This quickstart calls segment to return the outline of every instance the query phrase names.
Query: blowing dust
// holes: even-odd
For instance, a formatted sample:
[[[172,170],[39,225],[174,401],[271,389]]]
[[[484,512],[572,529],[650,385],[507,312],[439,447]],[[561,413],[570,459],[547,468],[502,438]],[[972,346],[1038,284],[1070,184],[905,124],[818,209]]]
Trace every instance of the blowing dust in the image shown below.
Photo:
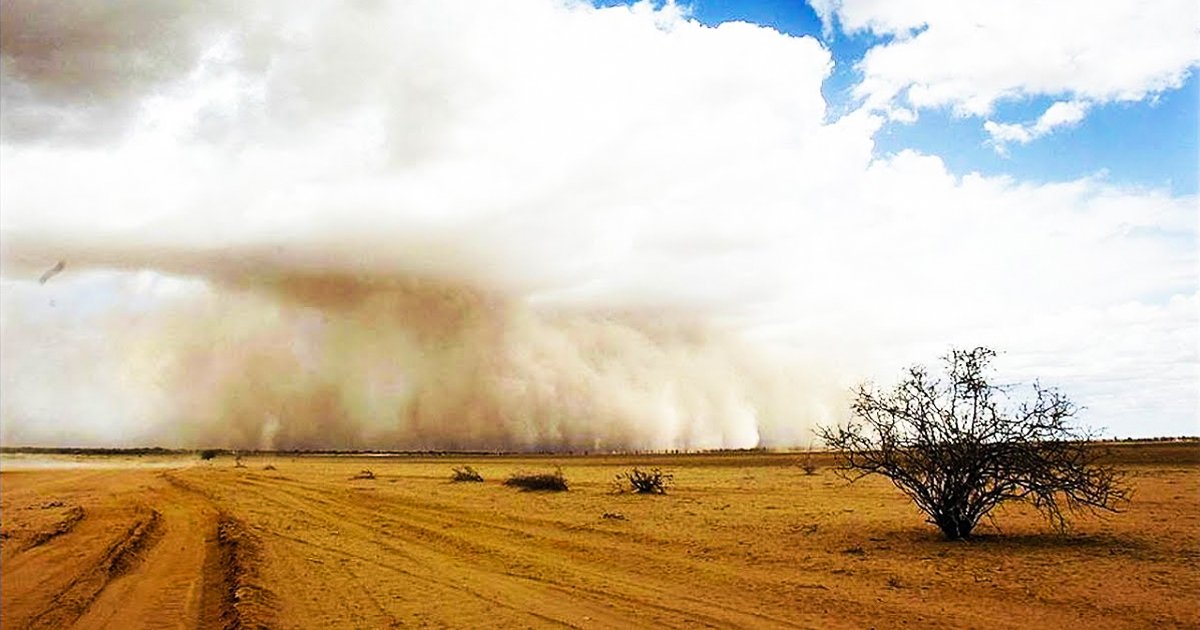
[[[524,296],[456,281],[397,275],[361,275],[270,269],[267,273],[205,276],[168,300],[157,295],[145,309],[112,309],[99,319],[60,323],[49,332],[18,299],[6,305],[3,332],[6,366],[46,362],[47,341],[73,338],[67,331],[90,328],[99,335],[69,343],[52,364],[72,366],[67,372],[18,374],[6,379],[5,441],[111,445],[138,443],[254,449],[451,449],[525,451],[740,448],[800,445],[810,440],[810,427],[839,406],[839,387],[704,320],[675,310],[536,307]],[[66,436],[48,433],[48,425],[74,425],[106,426],[93,437],[78,429]],[[78,417],[57,419],[38,414],[38,405]],[[74,408],[62,405],[62,396],[91,402]],[[51,290],[54,281],[43,287],[24,280],[28,292]]]
[[[745,23],[706,27],[673,2],[607,7],[551,0],[501,2],[199,2],[158,6],[12,0],[0,4],[3,106],[0,304],[0,440],[7,444],[527,450],[698,449],[808,444],[810,425],[844,409],[843,394],[806,347],[801,361],[753,346],[734,333],[756,326],[821,330],[775,304],[792,289],[806,293],[794,309],[816,314],[833,279],[828,233],[814,193],[844,179],[836,170],[870,158],[871,115],[828,124],[820,86],[831,70],[831,55],[819,41]]]
[[[700,449],[795,444],[804,440],[815,410],[798,402],[815,397],[817,384],[788,373],[735,338],[704,322],[653,314],[537,310],[520,300],[460,284],[405,277],[366,281],[344,276],[280,276],[253,286],[232,286],[209,297],[209,317],[175,316],[164,325],[162,337],[174,353],[172,387],[177,396],[176,425],[187,442],[242,448],[362,448],[540,450]]]

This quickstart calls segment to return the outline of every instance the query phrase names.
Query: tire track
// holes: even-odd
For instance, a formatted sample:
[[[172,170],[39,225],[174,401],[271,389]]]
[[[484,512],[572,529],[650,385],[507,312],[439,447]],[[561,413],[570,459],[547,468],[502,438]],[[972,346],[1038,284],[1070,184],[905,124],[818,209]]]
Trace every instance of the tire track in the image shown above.
[[[48,529],[42,530],[33,534],[22,550],[28,550],[45,544],[58,537],[68,533],[81,521],[85,518],[85,510],[80,506],[73,506],[65,512],[63,517]]]
[[[323,498],[309,502],[338,507],[345,515],[342,527],[348,527],[350,512],[363,512],[411,535],[406,541],[421,541],[422,547],[442,558],[431,566],[443,566],[449,561],[467,557],[476,558],[470,570],[489,573],[500,578],[514,578],[554,588],[567,594],[605,604],[617,599],[625,601],[631,610],[653,609],[685,618],[693,617],[710,625],[731,625],[733,619],[749,618],[778,627],[793,626],[794,622],[764,613],[744,610],[662,588],[654,584],[652,576],[625,577],[605,567],[586,566],[579,561],[579,554],[597,551],[596,547],[558,537],[571,535],[554,523],[531,519],[520,520],[536,529],[536,533],[479,519],[471,512],[461,509],[450,510],[456,518],[448,518],[440,504],[424,504],[402,498],[397,500],[358,495],[359,505]],[[504,563],[490,569],[479,558],[516,558],[533,567],[540,563],[525,554],[529,539],[536,539],[540,550],[547,550],[547,543],[552,543],[568,557],[560,566],[570,566],[570,580],[549,578],[515,571]],[[485,545],[445,531],[445,524],[470,525],[518,539],[507,544],[494,537],[484,536],[491,544]],[[386,517],[386,507],[405,506],[404,519]],[[336,491],[304,486],[304,490],[320,495],[336,495]],[[603,589],[577,585],[583,577],[609,588]],[[693,606],[687,609],[660,603],[664,601],[684,602]],[[412,554],[378,541],[380,546],[392,552]],[[301,502],[304,498],[295,488],[285,492]],[[628,547],[612,546],[611,553],[629,553]],[[263,490],[281,491],[279,487],[263,484]],[[627,594],[634,592],[657,596],[653,598]],[[456,550],[458,554],[446,553],[444,546]],[[261,494],[263,500],[273,500],[268,494]],[[656,558],[653,566],[661,566],[660,559]],[[681,569],[693,568],[680,563]],[[240,485],[251,486],[242,479]]]
[[[652,609],[675,619],[719,627],[740,626],[751,620],[777,627],[794,626],[793,622],[766,614],[739,609],[655,586],[650,576],[623,577],[601,567],[584,566],[570,551],[593,552],[597,550],[576,542],[568,544],[567,556],[557,563],[526,555],[529,538],[537,538],[544,552],[548,531],[531,532],[473,519],[449,518],[434,506],[356,494],[354,503],[336,500],[337,491],[291,483],[287,488],[243,478],[238,480],[239,491],[255,492],[254,506],[270,514],[267,504],[278,505],[327,522],[358,540],[369,540],[389,557],[414,557],[413,544],[421,548],[426,575],[421,576],[368,557],[353,555],[341,549],[293,537],[287,538],[424,580],[437,583],[427,575],[452,568],[465,574],[485,575],[496,592],[517,590],[531,595],[551,589],[577,601],[586,600],[600,607],[612,607],[615,603],[633,617]],[[495,537],[487,537],[488,546],[445,531],[445,525],[467,523],[518,539],[505,543]],[[387,523],[394,535],[397,530],[407,534],[396,538],[409,547],[371,538],[380,523]],[[562,574],[558,580],[514,569],[514,565],[534,567],[557,566]],[[444,587],[508,607],[494,596],[447,582]],[[403,519],[389,516],[387,510],[399,504],[406,508]],[[582,581],[605,585],[605,589],[578,585]],[[317,506],[322,506],[340,517],[325,516]],[[535,524],[539,529],[556,530],[552,525]],[[686,608],[663,602],[681,602],[691,605]],[[542,621],[567,623],[547,618]],[[517,582],[520,586],[499,584]],[[379,523],[366,524],[371,518]]]
[[[138,518],[113,542],[109,545],[96,563],[74,579],[59,593],[52,600],[50,605],[32,618],[26,627],[30,629],[50,629],[67,627],[81,617],[111,581],[131,570],[142,558],[143,553],[157,542],[156,536],[160,521],[160,513],[149,509]]]
[[[258,538],[247,530],[242,523],[222,512],[217,519],[213,553],[205,568],[205,585],[202,600],[203,620],[213,627],[231,630],[246,628],[272,628],[276,598],[260,577],[258,568],[261,556],[261,544]]]
[[[168,484],[180,491],[200,499],[217,512],[212,538],[206,538],[207,553],[203,570],[204,578],[200,598],[201,626],[229,630],[238,630],[244,628],[274,628],[277,599],[261,577],[259,568],[262,561],[262,544],[260,539],[239,520],[221,510],[215,495],[164,470],[160,475]]]

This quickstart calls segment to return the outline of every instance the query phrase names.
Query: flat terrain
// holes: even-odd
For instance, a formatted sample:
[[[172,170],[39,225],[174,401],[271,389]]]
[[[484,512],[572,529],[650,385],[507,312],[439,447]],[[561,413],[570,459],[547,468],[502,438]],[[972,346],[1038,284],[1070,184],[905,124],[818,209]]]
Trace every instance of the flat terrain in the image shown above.
[[[1119,452],[1136,493],[1126,512],[1100,520],[1084,518],[1070,535],[1052,534],[1037,516],[1017,507],[1004,511],[971,542],[946,543],[886,480],[865,480],[849,486],[825,467],[808,476],[797,466],[799,455],[754,453],[677,456],[446,457],[248,457],[240,468],[230,459],[107,458],[103,468],[82,457],[83,467],[0,472],[3,629],[81,627],[152,628],[277,627],[281,628],[496,627],[1003,627],[1200,627],[1200,453],[1194,444],[1178,448],[1130,447]],[[668,496],[612,495],[611,477],[633,465],[658,465],[675,473],[676,486]],[[573,487],[569,493],[519,492],[500,483],[514,470],[550,471],[558,463]],[[486,479],[485,483],[449,483],[452,465],[472,464]],[[353,479],[364,468],[375,472],[374,479]]]

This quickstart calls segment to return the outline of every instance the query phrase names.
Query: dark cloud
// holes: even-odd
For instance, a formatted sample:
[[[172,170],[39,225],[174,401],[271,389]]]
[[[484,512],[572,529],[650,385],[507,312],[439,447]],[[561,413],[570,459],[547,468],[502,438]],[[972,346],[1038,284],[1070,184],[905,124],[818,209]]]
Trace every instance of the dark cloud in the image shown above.
[[[205,1],[137,0],[40,2],[36,0],[7,0],[0,5],[0,88],[2,92],[0,130],[7,141],[30,141],[49,138],[96,141],[121,134],[146,95],[169,86],[197,65],[203,53],[219,33],[216,28],[228,15],[223,2]]]

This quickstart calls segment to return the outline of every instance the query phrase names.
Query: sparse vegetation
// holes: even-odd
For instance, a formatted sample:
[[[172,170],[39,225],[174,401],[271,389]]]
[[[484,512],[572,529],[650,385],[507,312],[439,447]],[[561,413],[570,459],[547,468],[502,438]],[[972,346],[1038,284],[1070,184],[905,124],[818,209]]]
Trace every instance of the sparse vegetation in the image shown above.
[[[483,482],[484,480],[481,474],[468,464],[460,467],[454,467],[451,478],[451,482]]]
[[[222,453],[220,449],[204,449],[199,452],[199,456],[201,460],[207,461],[211,460],[215,458]]]
[[[569,491],[568,483],[563,474],[561,468],[556,468],[555,472],[549,473],[518,472],[512,475],[505,481],[504,485],[530,491]]]
[[[668,488],[673,480],[673,474],[664,472],[658,468],[654,468],[647,471],[635,467],[630,470],[617,474],[613,481],[614,491],[619,492],[630,491],[637,494],[666,494]]]
[[[816,474],[820,470],[811,451],[809,451],[802,457],[799,463],[799,466],[806,476],[811,476]]]
[[[1067,527],[1069,513],[1112,511],[1130,495],[1119,472],[1101,461],[1102,452],[1091,443],[1091,434],[1072,425],[1078,408],[1059,391],[1033,383],[1032,400],[1010,403],[1011,386],[992,385],[990,363],[996,353],[984,347],[971,350],[953,350],[944,359],[947,369],[945,379],[931,376],[923,366],[910,367],[904,379],[890,391],[880,391],[869,385],[859,386],[852,408],[856,418],[845,426],[823,427],[818,432],[828,445],[838,451],[842,474],[853,480],[875,473],[888,478],[918,506],[949,540],[968,538],[980,520],[1003,502],[1020,501],[1029,503],[1061,531]]]
[[[1024,619],[1107,628],[1115,618],[1132,627],[1200,627],[1200,611],[1194,601],[1195,566],[1186,556],[1200,534],[1200,502],[1188,500],[1200,477],[1200,441],[1183,446],[1129,445],[1110,462],[1136,470],[1138,499],[1122,516],[1105,522],[1077,519],[1069,537],[1048,531],[1036,510],[1026,506],[995,512],[1003,537],[980,524],[970,545],[946,543],[906,497],[881,476],[850,486],[834,483],[835,453],[813,448],[820,476],[804,479],[799,463],[804,451],[656,454],[531,455],[305,456],[241,451],[247,469],[233,469],[235,452],[227,450],[212,464],[198,460],[198,449],[175,454],[167,471],[157,462],[131,462],[125,457],[92,461],[124,469],[97,482],[94,466],[4,473],[0,541],[4,604],[26,601],[30,606],[0,606],[0,628],[84,626],[98,611],[122,628],[150,618],[165,626],[195,626],[195,607],[162,606],[153,598],[113,598],[126,592],[155,592],[186,581],[202,586],[205,616],[221,627],[314,626],[304,610],[321,611],[320,625],[335,630],[409,620],[414,600],[428,605],[427,625],[461,627],[521,625],[540,613],[577,621],[602,606],[613,625],[645,626],[645,611],[628,605],[654,592],[700,594],[658,600],[672,605],[656,612],[659,625],[681,625],[700,617],[720,626],[819,625],[824,618],[794,604],[798,601],[834,602],[827,624],[866,627],[958,627],[967,619],[1002,626],[1008,613],[997,599],[1020,600]],[[667,469],[676,476],[668,497],[608,493],[615,474],[635,467]],[[501,485],[515,471],[553,472],[557,463],[569,474],[570,492],[524,492]],[[503,608],[459,606],[462,585],[491,584],[498,568],[512,573]],[[584,600],[548,597],[522,575],[589,587]],[[379,596],[370,586],[395,582],[397,571],[413,569],[401,577],[418,599]],[[72,505],[88,511],[72,530],[29,548],[43,532],[59,530]],[[485,483],[449,483],[451,468],[477,464]],[[1088,586],[1117,568],[1121,598]],[[364,468],[375,471],[376,479],[346,482]],[[434,571],[412,566],[423,558],[438,560]],[[507,551],[507,563],[496,564],[496,550]],[[744,587],[730,592],[731,575]],[[269,464],[280,471],[257,475]]]
[[[264,471],[273,471],[278,469],[272,464],[266,464],[263,468]]]
[[[369,469],[364,469],[350,478],[353,480],[371,480],[376,478],[375,473]]]

